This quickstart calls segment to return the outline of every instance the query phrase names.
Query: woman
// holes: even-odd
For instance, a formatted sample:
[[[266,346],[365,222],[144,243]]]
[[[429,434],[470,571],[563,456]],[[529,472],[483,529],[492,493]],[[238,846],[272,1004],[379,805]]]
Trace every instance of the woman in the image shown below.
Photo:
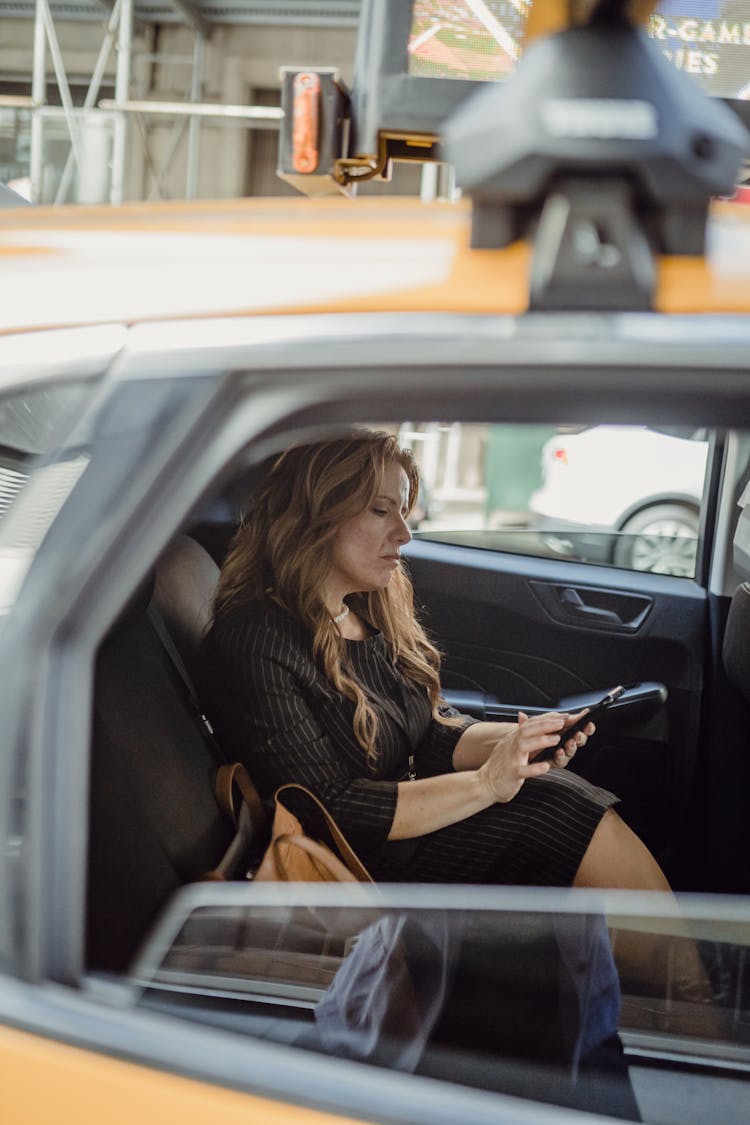
[[[214,720],[226,750],[244,761],[265,797],[287,781],[306,785],[324,802],[376,880],[493,883],[667,889],[666,880],[648,851],[611,808],[617,798],[564,770],[594,726],[565,741],[565,731],[579,716],[550,713],[507,723],[479,722],[452,712],[440,703],[440,658],[415,616],[411,586],[400,560],[401,547],[411,539],[406,521],[418,494],[418,474],[412,459],[388,434],[363,432],[288,450],[267,472],[248,519],[236,535],[220,576],[214,623],[203,646]],[[540,752],[559,744],[552,761],[535,761]]]

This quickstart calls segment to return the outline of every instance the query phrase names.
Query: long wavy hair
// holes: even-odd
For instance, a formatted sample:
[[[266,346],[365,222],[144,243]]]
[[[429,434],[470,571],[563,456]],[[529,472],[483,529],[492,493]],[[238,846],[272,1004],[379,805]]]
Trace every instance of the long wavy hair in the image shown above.
[[[372,762],[377,758],[378,717],[365,692],[347,666],[345,644],[323,600],[324,584],[332,566],[334,541],[342,524],[365,511],[375,501],[386,467],[395,462],[403,468],[409,482],[408,512],[416,502],[419,484],[418,470],[409,452],[400,448],[394,438],[384,432],[358,431],[345,436],[292,448],[274,460],[267,470],[250,509],[234,537],[221,572],[215,603],[216,620],[238,608],[269,598],[303,623],[312,635],[313,658],[334,688],[355,704],[354,734]],[[393,662],[402,675],[427,689],[434,716],[440,722],[440,657],[415,615],[412,585],[401,563],[385,588],[348,596],[351,608],[382,633]]]

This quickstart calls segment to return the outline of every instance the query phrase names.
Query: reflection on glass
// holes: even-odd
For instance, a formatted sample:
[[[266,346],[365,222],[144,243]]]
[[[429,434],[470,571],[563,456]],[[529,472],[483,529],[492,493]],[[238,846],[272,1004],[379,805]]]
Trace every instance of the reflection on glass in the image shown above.
[[[632,425],[431,424],[401,426],[398,441],[412,450],[420,469],[422,483],[419,502],[410,526],[419,538],[494,551],[573,561],[690,578],[695,575],[701,510],[709,447],[706,430]]]
[[[495,918],[436,911],[413,916],[404,913],[387,916],[365,929],[315,1010],[316,1032],[323,1049],[341,1056],[528,1098],[603,1111],[628,1119],[639,1118],[618,1038],[620,991],[604,919],[587,916],[520,916],[510,932],[498,932]]]
[[[377,893],[387,900],[392,890],[379,887],[362,906],[272,905],[263,889],[253,904],[254,887],[204,886],[185,912],[167,918],[132,973],[144,1004],[188,1012],[192,1017],[333,1056],[548,1103],[583,1108],[630,1120],[650,1119],[640,1102],[639,1067],[647,1058],[651,1085],[661,1060],[709,1063],[716,1074],[723,1066],[750,1069],[750,986],[746,966],[750,929],[740,915],[710,918],[711,907],[703,906],[695,918],[684,904],[657,894],[659,908],[646,915],[629,901],[629,908],[587,909],[557,908],[549,894],[502,888],[508,909],[477,908],[478,897],[450,888],[457,908],[377,904]],[[676,1091],[680,1076],[666,1069],[663,1079]],[[530,901],[551,904],[555,910],[532,908]],[[423,888],[409,888],[409,898],[419,900]],[[292,900],[299,886],[282,891]],[[681,1121],[677,1098],[674,1121]]]

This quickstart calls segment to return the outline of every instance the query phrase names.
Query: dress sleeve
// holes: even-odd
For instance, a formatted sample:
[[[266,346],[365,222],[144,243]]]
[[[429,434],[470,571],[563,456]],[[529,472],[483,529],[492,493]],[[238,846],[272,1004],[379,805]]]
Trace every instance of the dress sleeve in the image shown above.
[[[354,847],[372,851],[386,841],[393,821],[397,797],[397,782],[368,778],[364,750],[358,763],[352,743],[351,720],[333,690],[330,699],[309,690],[317,675],[309,655],[277,629],[260,626],[248,633],[238,629],[224,633],[214,653],[227,680],[222,690],[224,705],[235,713],[233,751],[240,754],[260,791],[269,796],[281,785],[292,782],[307,786],[325,805]]]
[[[415,751],[415,762],[418,777],[434,776],[453,772],[453,763],[452,758],[455,747],[461,736],[468,727],[479,721],[469,716],[464,715],[445,703],[439,709],[442,716],[463,720],[454,724],[446,725],[431,717],[427,728]]]

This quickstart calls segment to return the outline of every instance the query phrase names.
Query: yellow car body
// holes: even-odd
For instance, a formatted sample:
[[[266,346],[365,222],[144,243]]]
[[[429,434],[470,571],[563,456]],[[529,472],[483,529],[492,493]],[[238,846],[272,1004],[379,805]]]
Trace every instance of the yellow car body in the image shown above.
[[[276,315],[371,312],[447,312],[474,315],[522,315],[528,308],[531,246],[522,241],[500,250],[470,249],[470,211],[467,203],[426,205],[407,199],[249,200],[207,203],[133,204],[117,208],[48,208],[0,213],[0,260],[2,264],[0,329],[3,333],[86,324],[137,323],[181,317]],[[670,314],[747,312],[750,295],[750,205],[716,201],[711,210],[706,257],[662,256],[658,261],[654,310]]]

